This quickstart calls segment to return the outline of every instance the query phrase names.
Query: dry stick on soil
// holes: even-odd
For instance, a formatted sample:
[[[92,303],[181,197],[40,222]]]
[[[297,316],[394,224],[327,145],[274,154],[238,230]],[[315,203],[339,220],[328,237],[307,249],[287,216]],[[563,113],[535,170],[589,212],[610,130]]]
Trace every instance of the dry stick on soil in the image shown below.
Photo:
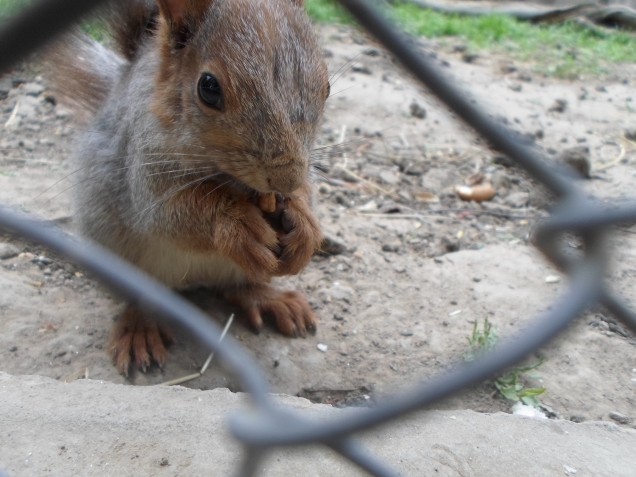
[[[525,219],[534,218],[531,216],[510,214],[506,213],[484,210],[479,210],[460,208],[447,208],[449,209],[428,210],[429,214],[417,214],[371,213],[358,212],[358,215],[362,215],[366,217],[397,219],[419,219],[431,217],[438,217],[437,213],[470,213],[480,215],[488,215],[500,218],[511,219]],[[530,209],[519,209],[529,211]]]
[[[169,386],[181,384],[195,379],[203,375],[207,369],[214,355],[213,351],[208,357],[205,362],[200,371],[197,373],[179,378],[169,381],[160,384],[162,385]],[[234,318],[234,314],[231,314],[224,328],[220,338],[219,342],[223,340],[230,327],[233,322]]]

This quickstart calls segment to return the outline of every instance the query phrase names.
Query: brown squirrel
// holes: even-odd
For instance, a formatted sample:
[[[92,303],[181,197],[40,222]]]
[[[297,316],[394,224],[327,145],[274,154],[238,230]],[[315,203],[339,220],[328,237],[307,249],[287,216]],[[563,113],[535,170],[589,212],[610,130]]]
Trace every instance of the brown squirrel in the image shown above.
[[[119,53],[112,52],[85,35],[72,34],[48,55],[58,93],[93,113],[92,124],[79,140],[76,152],[79,180],[76,189],[77,218],[84,235],[104,245],[174,289],[201,284],[222,289],[227,300],[243,308],[255,329],[262,328],[262,312],[273,316],[278,330],[291,337],[315,331],[317,319],[301,292],[277,290],[268,283],[273,276],[297,274],[305,267],[322,239],[320,227],[311,209],[310,153],[330,90],[327,69],[300,0],[129,0],[104,12]],[[152,359],[162,366],[167,357],[166,345],[172,340],[170,330],[139,309],[129,305],[116,324],[108,347],[119,370],[127,375],[131,360],[144,371]]]

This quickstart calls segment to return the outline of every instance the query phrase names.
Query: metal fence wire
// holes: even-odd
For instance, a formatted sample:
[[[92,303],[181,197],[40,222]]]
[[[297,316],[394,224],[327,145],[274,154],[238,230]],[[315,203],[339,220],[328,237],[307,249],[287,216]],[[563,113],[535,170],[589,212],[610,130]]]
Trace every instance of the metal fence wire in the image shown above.
[[[254,409],[249,412],[234,413],[229,420],[229,429],[245,448],[245,456],[237,474],[246,477],[255,475],[265,453],[275,447],[315,443],[330,447],[373,475],[380,477],[399,476],[398,472],[360,446],[351,435],[432,404],[506,369],[553,338],[586,309],[600,304],[636,333],[636,314],[606,286],[603,279],[608,261],[605,239],[613,225],[636,221],[636,205],[607,205],[585,195],[567,173],[549,164],[538,151],[519,142],[513,132],[492,120],[445,77],[431,61],[411,46],[407,37],[366,0],[339,0],[358,22],[376,37],[407,69],[493,146],[523,167],[538,181],[548,188],[559,199],[549,217],[537,226],[534,243],[555,265],[569,274],[570,286],[549,310],[536,318],[522,336],[502,342],[495,350],[475,361],[464,364],[445,374],[425,381],[406,392],[381,400],[376,407],[328,421],[312,422],[299,413],[274,405],[268,394],[268,385],[258,367],[231,336],[219,343],[221,329],[200,310],[111,253],[89,242],[68,236],[65,232],[0,206],[0,230],[19,234],[55,250],[94,274],[106,285],[134,304],[151,310],[168,320],[178,322],[204,341],[236,374],[251,397]],[[106,0],[38,0],[0,28],[0,74],[12,65]],[[584,245],[581,257],[566,256],[561,247],[565,233],[574,233],[580,237]]]

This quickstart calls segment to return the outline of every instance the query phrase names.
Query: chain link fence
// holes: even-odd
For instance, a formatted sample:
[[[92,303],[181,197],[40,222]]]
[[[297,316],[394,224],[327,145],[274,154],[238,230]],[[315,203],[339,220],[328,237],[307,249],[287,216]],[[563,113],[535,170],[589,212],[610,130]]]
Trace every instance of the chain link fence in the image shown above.
[[[412,74],[496,149],[505,154],[525,169],[556,196],[557,200],[550,217],[539,224],[535,232],[535,244],[555,265],[569,274],[570,286],[547,312],[537,317],[523,335],[503,342],[493,351],[475,361],[464,364],[445,374],[423,382],[404,393],[380,400],[376,407],[330,421],[310,421],[299,413],[274,405],[268,394],[269,386],[254,362],[230,336],[220,343],[221,328],[200,310],[108,251],[86,241],[70,237],[63,231],[0,206],[0,230],[18,234],[46,245],[92,273],[124,299],[170,321],[178,322],[203,341],[236,375],[251,397],[253,409],[248,412],[235,413],[228,422],[230,430],[245,447],[245,457],[237,471],[240,476],[255,476],[265,453],[274,447],[316,443],[330,447],[373,475],[380,477],[399,476],[398,472],[360,446],[352,435],[430,405],[506,369],[553,338],[590,306],[602,305],[636,333],[636,315],[603,281],[608,261],[606,239],[613,225],[636,220],[636,205],[608,205],[586,195],[576,184],[568,170],[561,170],[546,161],[537,150],[521,143],[512,131],[493,121],[479,108],[472,104],[432,62],[412,47],[408,37],[394,26],[367,0],[338,0],[359,23],[376,37]],[[40,0],[32,4],[0,28],[0,72],[5,72],[17,61],[25,57],[105,0]],[[584,244],[581,257],[570,257],[564,253],[562,245],[564,234],[576,234]]]

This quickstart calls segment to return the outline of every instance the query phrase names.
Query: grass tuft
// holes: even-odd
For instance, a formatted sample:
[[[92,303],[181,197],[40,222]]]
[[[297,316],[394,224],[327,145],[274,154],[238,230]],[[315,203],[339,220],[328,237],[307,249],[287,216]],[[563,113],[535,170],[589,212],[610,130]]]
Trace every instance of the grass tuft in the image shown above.
[[[636,62],[636,35],[629,32],[605,29],[591,30],[571,22],[549,25],[536,25],[503,15],[494,15],[474,17],[455,14],[445,14],[398,2],[388,10],[395,21],[412,34],[432,38],[443,38],[445,42],[463,43],[472,51],[489,51],[503,54],[516,60],[532,63],[535,71],[546,75],[567,78],[575,78],[589,74],[596,75],[609,72],[609,66],[614,63]],[[342,23],[352,21],[335,0],[305,0],[307,11],[316,21]]]
[[[545,387],[537,388],[526,388],[523,383],[523,375],[537,379],[541,377],[534,371],[543,364],[544,360],[543,358],[533,364],[526,366],[518,366],[508,369],[500,376],[494,379],[493,383],[499,394],[503,398],[516,402],[520,401],[529,406],[538,407],[539,403],[537,397],[546,391]],[[467,339],[469,343],[469,350],[463,356],[464,361],[472,361],[479,358],[480,355],[492,350],[496,347],[498,340],[497,328],[490,323],[486,316],[482,329],[480,329],[478,320],[475,320],[471,335]]]

